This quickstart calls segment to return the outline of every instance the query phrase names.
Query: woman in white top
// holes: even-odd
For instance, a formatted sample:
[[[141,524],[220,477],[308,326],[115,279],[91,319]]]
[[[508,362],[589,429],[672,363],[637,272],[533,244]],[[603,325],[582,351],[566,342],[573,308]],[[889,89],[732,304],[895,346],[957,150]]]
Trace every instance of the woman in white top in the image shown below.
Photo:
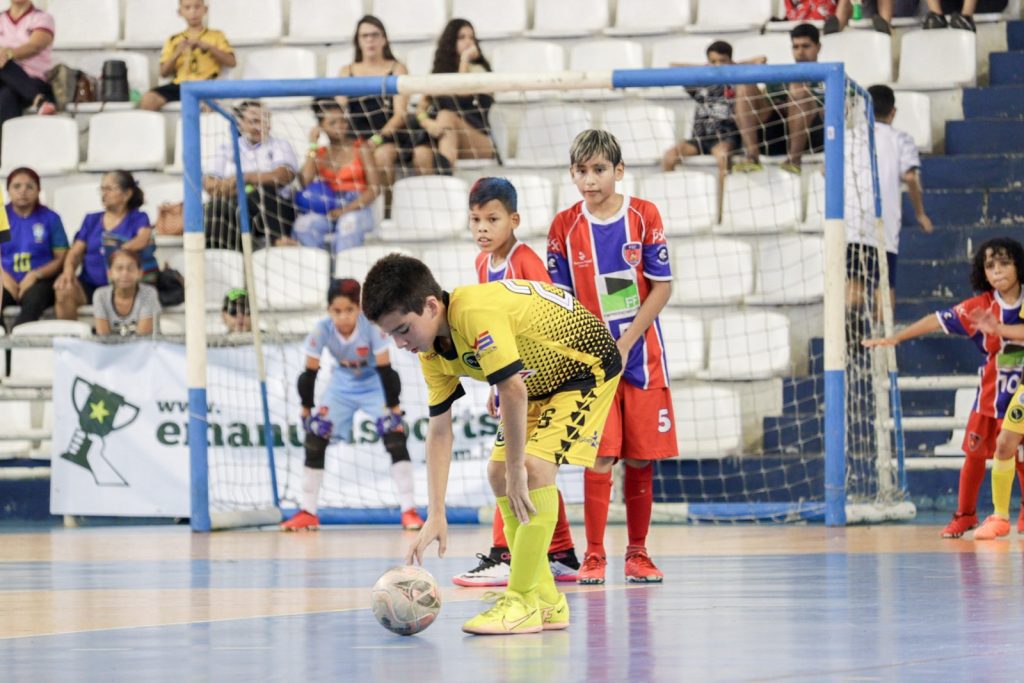
[[[93,302],[96,334],[100,336],[111,335],[126,337],[131,336],[144,336],[153,334],[156,318],[160,310],[157,290],[152,286],[141,282],[142,273],[141,260],[137,252],[120,249],[110,255],[108,274],[110,284],[98,288],[93,294]]]

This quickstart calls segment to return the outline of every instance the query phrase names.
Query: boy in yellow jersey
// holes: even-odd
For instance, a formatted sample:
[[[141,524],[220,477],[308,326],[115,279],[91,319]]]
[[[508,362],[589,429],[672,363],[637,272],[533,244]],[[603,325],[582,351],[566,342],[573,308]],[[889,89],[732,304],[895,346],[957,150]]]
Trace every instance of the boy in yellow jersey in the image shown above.
[[[605,421],[618,384],[622,358],[608,329],[572,296],[549,284],[520,280],[508,280],[456,288],[450,294],[442,290],[427,267],[414,258],[392,253],[378,261],[366,276],[363,292],[364,314],[395,340],[398,347],[418,354],[428,389],[430,419],[426,442],[428,477],[428,519],[407,554],[407,562],[421,561],[426,549],[437,540],[441,556],[446,548],[445,496],[453,439],[451,405],[465,393],[458,378],[466,376],[495,386],[501,395],[502,421],[487,473],[501,511],[512,556],[508,588],[492,607],[466,622],[462,630],[475,634],[519,634],[566,628],[570,618],[565,597],[557,591],[546,556],[558,515],[558,495],[555,483],[558,466],[565,463],[588,467],[593,466]]]

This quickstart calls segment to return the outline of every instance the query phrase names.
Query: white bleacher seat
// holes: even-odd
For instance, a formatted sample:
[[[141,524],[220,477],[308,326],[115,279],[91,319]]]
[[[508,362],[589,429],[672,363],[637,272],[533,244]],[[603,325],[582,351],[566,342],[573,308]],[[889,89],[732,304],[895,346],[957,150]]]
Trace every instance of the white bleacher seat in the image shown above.
[[[12,437],[18,435],[26,435],[33,430],[32,415],[32,403],[28,401],[3,401],[4,427],[3,434],[7,437]],[[22,439],[2,438],[0,442],[0,459],[27,457],[32,447],[32,442],[28,439]]]
[[[507,167],[568,167],[568,152],[571,142],[579,132],[592,127],[593,121],[591,113],[582,106],[573,104],[551,103],[539,103],[528,108],[519,127],[515,158],[505,159]]]
[[[79,0],[50,0],[46,11],[53,16],[56,30],[54,37],[53,48],[57,50],[78,49],[94,49],[114,46],[120,38],[121,18],[119,0],[90,0],[86,2]]]
[[[560,183],[556,191],[556,202],[555,207],[556,211],[564,210],[579,202],[582,198],[578,189],[568,176],[564,181]],[[632,196],[637,195],[637,181],[636,176],[627,170],[622,180],[616,183],[616,192],[628,196]],[[566,154],[566,166],[568,166],[568,154]]]
[[[124,38],[119,45],[124,48],[161,48],[169,37],[184,30],[184,22],[177,12],[177,3],[170,3],[165,0],[125,0],[124,13]]]
[[[480,2],[480,0],[452,0],[452,18],[466,18],[473,26],[478,40],[506,39],[522,35],[526,31],[528,22],[527,0],[504,0],[500,2]]]
[[[7,371],[6,352],[0,354],[0,380],[7,375]],[[2,317],[0,317],[0,338],[6,337],[6,332]],[[6,312],[6,308],[1,312]]]
[[[823,167],[804,168],[804,176],[807,183],[806,209],[804,221],[798,227],[801,232],[820,232],[824,231],[825,209],[825,184]]]
[[[648,35],[674,33],[692,22],[692,10],[697,0],[634,0],[617,4],[613,26],[605,30],[606,35]]]
[[[640,69],[644,67],[643,48],[639,42],[616,38],[596,38],[582,41],[573,45],[569,52],[569,69],[575,71],[595,71],[621,69]]]
[[[143,94],[153,87],[153,83],[150,72],[149,60],[145,54],[121,50],[96,52],[88,51],[64,53],[59,60],[68,65],[82,70],[95,77],[101,76],[103,62],[110,60],[120,60],[125,62],[127,69],[127,77],[129,89]],[[109,111],[136,107],[133,102],[109,102],[105,103],[96,101],[75,105],[75,112],[88,112]]]
[[[94,115],[90,120],[86,160],[79,168],[84,171],[102,171],[121,169],[132,171],[147,170],[162,170],[166,163],[165,118],[159,112],[145,111],[128,111],[124,112],[105,112]]]
[[[717,457],[736,454],[741,450],[743,437],[741,403],[738,389],[730,385],[701,383],[692,385],[672,386],[672,396],[679,455],[684,458],[705,457]]]
[[[427,75],[432,73],[434,57],[436,49],[436,45],[421,45],[408,50],[404,53],[402,61],[410,75]]]
[[[264,45],[276,43],[282,37],[283,15],[281,0],[212,0],[209,5],[206,25],[224,32],[233,47],[249,45]]]
[[[975,85],[977,81],[976,46],[976,36],[973,32],[958,30],[914,30],[903,35],[900,50],[899,74],[895,87],[904,90],[936,90],[953,89]]]
[[[554,204],[554,186],[550,179],[541,175],[525,173],[503,173],[500,175],[512,183],[517,192],[518,212],[520,216],[520,224],[516,232],[518,239],[526,239],[532,237],[546,237],[556,210]]]
[[[79,229],[86,214],[104,210],[100,201],[99,184],[99,178],[95,182],[79,183],[60,186],[53,191],[49,206],[61,216],[69,242],[73,240],[75,235]]]
[[[666,234],[670,236],[686,236],[710,231],[717,219],[717,177],[710,172],[685,170],[666,173],[652,174],[641,179],[642,189],[639,194],[645,199],[654,203],[659,209]]]
[[[77,122],[71,117],[61,115],[57,116],[25,116],[7,120],[2,126],[2,146],[0,150],[0,172],[6,176],[9,171],[20,166],[31,167],[42,176],[61,175],[76,171],[79,161],[79,132]]]
[[[206,141],[200,145],[201,164],[203,171],[208,170],[215,160],[220,143],[229,141],[230,124],[222,115],[216,112],[202,112],[200,116],[200,130],[202,139]],[[165,169],[165,173],[183,173],[183,131],[182,122],[179,116],[176,122],[176,129],[174,155],[174,162]]]
[[[794,64],[790,37],[786,34],[769,33],[762,35],[747,35],[736,39],[733,44],[733,60],[739,62],[760,56],[766,57],[768,64]]]
[[[295,246],[271,247],[258,250],[253,253],[253,270],[257,300],[268,310],[293,310],[307,308],[323,309],[330,278],[330,257],[327,251],[321,249]],[[219,302],[224,295],[222,291],[217,293]],[[300,282],[296,282],[296,273],[301,274]]]
[[[927,94],[909,91],[899,91],[895,93],[896,113],[893,123],[894,127],[907,133],[912,136],[919,151],[927,153],[932,152],[933,142],[931,123],[931,101]]]
[[[673,111],[667,107],[644,101],[629,101],[607,105],[603,111],[601,127],[615,135],[621,146],[623,158],[628,164],[635,165],[660,164],[664,152],[676,143],[675,128],[675,117]]]
[[[737,304],[753,291],[754,273],[752,247],[745,242],[729,238],[713,237],[703,237],[689,240],[677,240],[671,245],[672,255],[673,284],[671,300],[674,304],[688,306],[703,306],[723,304]]]
[[[352,63],[354,59],[354,50],[351,46],[336,50],[332,50],[325,55],[325,62],[324,77],[337,77],[342,67]]]
[[[281,315],[268,315],[260,319],[260,329],[265,332],[280,334],[306,335],[312,330],[318,321],[325,317],[325,313],[308,313]],[[221,332],[224,326],[221,322]]]
[[[708,337],[710,341],[708,348],[707,370],[698,373],[698,377],[707,379],[744,380],[762,379],[781,376],[790,370],[789,322],[785,315],[771,311],[745,311],[714,318],[708,324]]]
[[[316,118],[310,107],[303,108],[282,112],[280,116],[271,116],[270,134],[274,137],[284,140],[290,143],[301,168],[306,153],[309,148],[309,132],[316,124]],[[326,139],[321,136],[321,140]]]
[[[445,0],[373,0],[371,14],[379,18],[387,28],[389,39],[393,42],[436,41],[448,21],[447,4]]]
[[[674,308],[665,308],[659,313],[658,320],[665,345],[665,352],[668,362],[668,371],[671,379],[679,379],[693,376],[705,367],[705,356],[704,325],[700,318],[682,312]]]
[[[381,244],[371,244],[340,251],[335,256],[334,278],[354,278],[362,282],[370,268],[381,258],[391,253],[400,253],[411,255],[397,245]]]
[[[468,211],[466,205],[468,186],[465,181],[455,177],[443,176],[415,176],[401,179],[394,183],[391,215],[394,225],[390,230],[382,227],[380,236],[382,240],[399,242],[441,240],[460,238],[468,238]]]
[[[162,314],[158,317],[159,334],[164,335],[185,335],[185,327],[184,320],[178,316],[173,314]],[[210,334],[209,329],[206,333]]]
[[[751,173],[732,173],[725,178],[723,202],[723,213],[721,225],[716,227],[716,232],[724,234],[746,234],[778,232],[793,229],[801,219],[801,178],[775,167],[766,167],[764,171]]]
[[[10,375],[5,382],[12,385],[39,384],[51,385],[53,374],[53,352],[51,347],[23,347],[12,349]],[[11,336],[79,337],[88,338],[92,335],[90,325],[81,321],[55,320],[40,320],[19,325],[12,330]]]
[[[310,78],[316,78],[318,74],[316,54],[311,50],[298,47],[274,47],[250,51],[246,56],[241,72],[241,78],[247,80],[268,80]],[[265,105],[274,109],[285,109],[302,107],[310,102],[312,98],[299,96],[297,97],[285,97],[263,98]]]
[[[456,287],[477,284],[478,278],[474,263],[479,251],[476,245],[470,242],[452,242],[434,246],[424,249],[420,258],[428,266],[443,289],[450,291]]]
[[[739,33],[759,30],[772,16],[771,0],[704,0],[698,4],[696,23],[684,29],[692,33]]]
[[[760,238],[755,245],[755,267],[756,271],[754,293],[745,297],[745,303],[759,305],[780,305],[809,303],[822,300],[824,284],[824,245],[822,237],[807,235],[777,235]]]
[[[596,2],[592,0],[534,0],[533,28],[526,34],[533,37],[555,37],[564,38],[588,35],[603,31],[609,24],[608,3],[603,0]]]
[[[865,88],[877,84],[890,83],[893,79],[893,67],[892,38],[888,35],[873,31],[861,31],[848,30],[823,37],[819,61],[824,62],[843,62],[848,76]]]
[[[219,311],[225,294],[230,289],[238,287],[244,287],[244,274],[243,257],[241,253],[233,250],[213,249],[204,249],[205,274],[205,302],[208,310]],[[168,259],[168,264],[182,274],[186,274],[185,257],[184,252],[178,251]],[[303,287],[307,277],[303,275]],[[261,300],[260,304],[265,307],[266,303]]]
[[[282,42],[289,44],[327,44],[340,43],[351,38],[358,21],[364,13],[362,0],[290,0],[288,31]]]
[[[562,46],[554,42],[535,40],[514,40],[500,43],[489,49],[489,59],[494,73],[548,73],[566,70],[566,54]],[[555,97],[555,91],[526,91],[522,93],[501,92],[494,94],[497,102],[532,100]]]
[[[674,63],[678,63],[690,65],[703,65],[707,63],[707,47],[715,40],[712,36],[680,36],[658,40],[651,45],[651,57],[650,64],[652,68],[662,68],[669,67]]]
[[[977,388],[961,388],[956,390],[954,401],[954,416],[962,418],[965,424],[971,413],[977,392]],[[934,456],[963,456],[963,443],[965,435],[965,429],[961,428],[953,430],[949,441],[944,444],[937,445],[934,450]]]

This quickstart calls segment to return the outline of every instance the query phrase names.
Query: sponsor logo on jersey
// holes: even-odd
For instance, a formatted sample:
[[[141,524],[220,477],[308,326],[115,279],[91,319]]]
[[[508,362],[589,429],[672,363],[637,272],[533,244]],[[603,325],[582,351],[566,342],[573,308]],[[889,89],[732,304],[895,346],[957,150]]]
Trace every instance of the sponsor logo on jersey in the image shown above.
[[[579,250],[576,255],[576,259],[573,265],[576,267],[584,267],[592,265],[592,260],[586,252]]]
[[[464,364],[472,368],[479,370],[480,366],[477,354],[471,351],[467,351],[462,355],[461,359]]]
[[[665,233],[663,228],[657,228],[652,231],[652,242],[665,242]]]
[[[360,346],[356,348],[356,352],[359,357],[364,358],[369,355],[370,350],[368,346]]]
[[[554,271],[557,267],[557,263],[556,259],[554,255],[549,255],[547,261],[547,267],[549,271]]]
[[[669,258],[668,250],[667,246],[663,245],[658,248],[657,253],[657,258],[658,262],[663,264],[668,262]]]
[[[640,242],[626,242],[622,248],[622,255],[627,264],[633,267],[635,267],[640,264],[642,257],[642,246]]]
[[[485,330],[478,335],[474,344],[474,347],[478,353],[483,352],[493,347],[495,342],[489,332]]]
[[[1019,423],[1024,421],[1024,407],[1019,405],[1015,405],[1007,412],[1007,418],[1010,422],[1015,423]]]
[[[518,375],[525,381],[530,377],[536,374],[536,370],[532,369],[523,369],[518,372]]]
[[[547,245],[547,251],[557,253],[562,253],[561,243],[556,239],[553,238],[548,240]]]

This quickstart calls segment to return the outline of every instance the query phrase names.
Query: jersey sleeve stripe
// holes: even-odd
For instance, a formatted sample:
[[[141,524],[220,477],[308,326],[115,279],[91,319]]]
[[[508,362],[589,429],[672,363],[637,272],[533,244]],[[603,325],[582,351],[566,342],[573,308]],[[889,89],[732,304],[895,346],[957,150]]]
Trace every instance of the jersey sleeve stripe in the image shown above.
[[[430,406],[429,409],[429,417],[436,417],[447,413],[451,408],[454,402],[465,395],[465,389],[460,383],[448,398],[439,404]]]
[[[516,360],[516,361],[494,372],[487,375],[487,380],[490,385],[495,385],[522,370],[524,366],[522,360]]]

